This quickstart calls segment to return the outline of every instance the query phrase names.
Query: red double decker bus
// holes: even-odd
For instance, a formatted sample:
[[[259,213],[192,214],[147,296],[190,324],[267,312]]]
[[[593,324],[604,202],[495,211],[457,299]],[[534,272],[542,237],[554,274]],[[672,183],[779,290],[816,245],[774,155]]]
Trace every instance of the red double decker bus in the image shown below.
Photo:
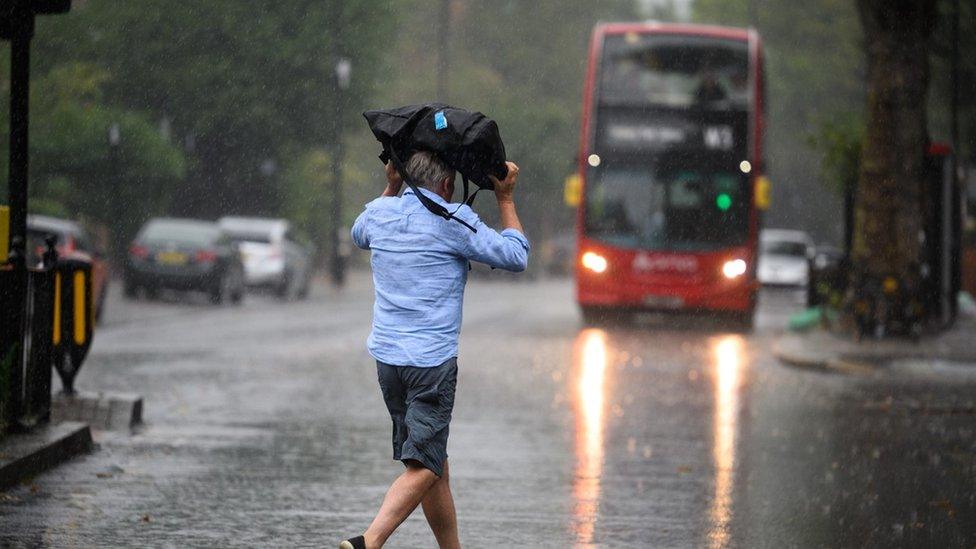
[[[581,198],[578,209],[576,274],[578,302],[587,321],[599,319],[605,311],[679,310],[728,312],[745,323],[751,323],[757,295],[756,265],[761,203],[766,200],[766,182],[762,177],[763,91],[762,48],[758,34],[752,30],[708,26],[648,23],[598,24],[593,33],[585,88],[579,163]]]

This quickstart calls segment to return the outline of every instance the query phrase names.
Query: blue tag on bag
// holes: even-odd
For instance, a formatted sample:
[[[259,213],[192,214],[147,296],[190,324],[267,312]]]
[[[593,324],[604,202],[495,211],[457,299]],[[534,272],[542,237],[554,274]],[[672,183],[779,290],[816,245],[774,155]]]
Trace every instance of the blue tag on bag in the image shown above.
[[[448,124],[446,117],[443,111],[437,111],[434,116],[434,120],[435,130],[443,130],[447,128]]]

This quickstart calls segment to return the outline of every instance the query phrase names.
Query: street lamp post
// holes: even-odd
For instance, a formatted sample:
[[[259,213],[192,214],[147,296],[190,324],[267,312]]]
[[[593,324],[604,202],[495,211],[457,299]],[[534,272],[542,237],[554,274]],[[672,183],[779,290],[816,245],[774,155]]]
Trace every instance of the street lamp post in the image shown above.
[[[8,257],[0,260],[9,263],[11,271],[7,280],[0,288],[0,315],[4,316],[0,330],[0,372],[7,380],[0,384],[0,400],[7,401],[0,409],[0,431],[4,428],[12,411],[19,408],[23,400],[22,387],[25,343],[27,330],[28,280],[26,244],[28,201],[29,119],[30,45],[34,32],[36,15],[64,13],[70,9],[70,0],[7,0],[0,4],[0,38],[11,42],[9,125],[10,139],[9,143],[8,188],[10,217]]]
[[[438,101],[448,102],[449,70],[449,48],[451,24],[451,16],[452,0],[442,0],[439,12],[439,24],[437,58],[436,85],[436,97]]]
[[[341,187],[342,169],[342,105],[344,93],[350,87],[352,65],[350,59],[340,56],[336,62],[334,75],[336,84],[332,121],[333,151],[331,162],[332,172],[331,215],[332,222],[331,229],[331,269],[333,281],[336,285],[341,287],[344,283],[345,277],[344,255],[342,251],[342,191]]]
[[[20,409],[24,400],[23,390],[24,345],[26,334],[28,291],[29,287],[26,252],[26,224],[28,197],[28,123],[30,63],[30,42],[33,31],[33,16],[27,10],[17,10],[10,23],[15,30],[10,37],[11,45],[9,125],[10,130],[8,187],[10,214],[8,258],[1,258],[9,264],[11,271],[4,287],[0,288],[0,301],[4,306],[1,312],[4,317],[3,328],[0,334],[0,361],[7,362],[6,366],[0,363],[0,371],[7,379],[6,383],[0,386],[0,400],[8,401],[0,410],[6,417],[0,419],[0,431],[12,420],[16,410]]]
[[[960,145],[958,117],[959,113],[960,85],[960,33],[959,29],[960,11],[960,0],[953,0],[952,7],[950,69],[950,136],[952,152],[950,170],[951,168],[953,196],[959,197],[961,203],[951,203],[952,211],[950,215],[955,231],[951,248],[951,295],[949,301],[950,314],[949,323],[954,323],[958,314],[958,300],[956,296],[961,288],[962,278],[962,248],[961,235],[963,230],[962,207],[965,202],[965,187],[961,188],[961,180],[959,167]]]
[[[108,129],[109,159],[109,164],[112,193],[112,220],[113,230],[112,255],[117,262],[124,258],[123,222],[122,193],[119,171],[120,166],[119,157],[119,147],[121,143],[121,132],[119,123],[112,123]]]

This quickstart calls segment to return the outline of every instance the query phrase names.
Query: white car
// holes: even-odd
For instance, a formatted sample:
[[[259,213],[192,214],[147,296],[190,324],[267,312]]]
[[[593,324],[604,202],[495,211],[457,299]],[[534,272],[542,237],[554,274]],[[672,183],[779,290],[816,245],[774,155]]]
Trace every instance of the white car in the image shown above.
[[[814,244],[810,236],[805,232],[796,230],[768,229],[760,232],[760,251],[758,265],[758,279],[762,285],[793,286],[802,287],[808,284],[810,276],[810,259],[814,251]]]
[[[237,242],[242,256],[245,274],[245,283],[250,287],[265,287],[273,289],[279,297],[286,298],[295,295],[301,299],[307,295],[311,278],[311,247],[299,243],[295,237],[290,223],[283,219],[248,217],[223,217],[218,222],[221,229],[233,240]]]

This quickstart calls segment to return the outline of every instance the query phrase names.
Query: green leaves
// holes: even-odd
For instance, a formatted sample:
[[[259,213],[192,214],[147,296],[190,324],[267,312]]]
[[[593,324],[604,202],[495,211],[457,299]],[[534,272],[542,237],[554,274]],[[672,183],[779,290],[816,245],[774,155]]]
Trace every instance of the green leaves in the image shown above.
[[[861,32],[854,3],[844,0],[695,0],[695,20],[704,23],[738,26],[756,26],[765,45],[766,97],[767,102],[764,170],[773,182],[772,207],[765,222],[771,226],[797,226],[812,231],[818,240],[840,239],[837,214],[841,210],[832,195],[822,192],[825,181],[832,188],[839,188],[837,168],[824,164],[824,140],[840,135],[818,133],[825,120],[835,123],[838,130],[847,128],[849,120],[857,119],[864,106],[864,55],[861,49]]]
[[[523,0],[465,0],[449,2],[451,17],[447,53],[448,97],[436,98],[436,75],[440,34],[446,31],[438,26],[444,2],[413,2],[398,11],[399,39],[389,53],[395,56],[391,69],[391,85],[386,87],[377,103],[386,106],[438,99],[466,108],[482,111],[498,122],[509,157],[520,165],[523,174],[519,185],[520,207],[526,229],[534,237],[544,237],[558,230],[565,231],[572,225],[574,212],[562,205],[562,182],[575,169],[574,156],[578,145],[583,83],[592,28],[598,21],[636,19],[634,3],[629,0],[582,2]],[[479,208],[480,213],[490,213],[491,208]]]
[[[37,40],[38,63],[50,70],[64,63],[83,62],[103,70],[102,104],[118,111],[146,113],[155,127],[165,121],[174,142],[188,159],[171,212],[212,218],[225,213],[277,213],[282,207],[281,170],[268,170],[266,166],[286,165],[303,152],[333,142],[333,120],[336,109],[335,64],[340,55],[353,61],[352,83],[345,94],[343,116],[348,116],[360,109],[383,67],[380,59],[394,21],[389,16],[388,2],[371,0],[209,2],[158,0],[123,3],[107,0],[92,0],[76,7],[72,14],[42,28]]]
[[[855,189],[858,178],[862,145],[864,138],[864,121],[859,115],[851,113],[843,116],[837,116],[822,122],[817,133],[810,135],[808,142],[822,153],[821,166],[823,177],[827,185],[839,195],[843,194],[845,188]]]

